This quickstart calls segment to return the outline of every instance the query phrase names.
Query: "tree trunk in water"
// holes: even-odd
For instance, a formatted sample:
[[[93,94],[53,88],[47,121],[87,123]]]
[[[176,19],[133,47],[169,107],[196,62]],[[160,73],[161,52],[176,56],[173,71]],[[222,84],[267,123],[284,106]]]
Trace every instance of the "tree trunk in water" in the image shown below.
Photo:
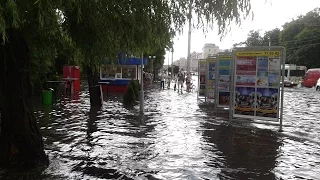
[[[102,100],[100,87],[98,83],[98,79],[99,79],[98,75],[94,74],[91,67],[87,66],[87,79],[89,87],[89,91],[90,101],[91,106],[102,106]]]
[[[30,82],[28,69],[29,61],[29,50],[23,34],[22,30],[8,29],[8,41],[0,45],[0,95],[2,96],[1,121],[0,150],[0,166],[4,167],[19,166],[31,168],[46,166],[50,163],[44,151],[43,140],[33,112],[33,108],[30,99]]]

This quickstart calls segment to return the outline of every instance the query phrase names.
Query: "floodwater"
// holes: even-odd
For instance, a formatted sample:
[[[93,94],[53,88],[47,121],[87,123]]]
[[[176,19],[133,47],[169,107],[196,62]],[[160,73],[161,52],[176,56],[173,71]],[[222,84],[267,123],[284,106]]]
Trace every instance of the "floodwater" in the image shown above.
[[[148,88],[145,93],[145,116],[139,116],[139,104],[132,109],[123,107],[120,97],[113,96],[105,98],[104,105],[101,109],[90,109],[88,92],[83,90],[76,100],[65,98],[60,100],[52,107],[41,107],[36,113],[45,141],[46,152],[50,158],[50,165],[43,173],[44,179],[161,179],[165,180],[186,179],[287,179],[320,179],[320,110],[319,106],[320,94],[313,89],[286,89],[284,100],[284,132],[278,132],[278,126],[238,122],[228,123],[226,113],[215,113],[211,107],[197,105],[197,92],[180,94],[172,90],[160,90],[157,85]]]

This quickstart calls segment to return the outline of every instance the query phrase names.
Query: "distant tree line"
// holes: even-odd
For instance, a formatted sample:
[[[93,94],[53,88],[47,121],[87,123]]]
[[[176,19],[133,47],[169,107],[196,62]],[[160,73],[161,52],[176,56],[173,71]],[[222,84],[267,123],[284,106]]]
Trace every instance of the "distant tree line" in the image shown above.
[[[307,68],[315,68],[320,67],[320,8],[316,8],[304,15],[299,16],[291,21],[284,24],[281,30],[277,28],[268,31],[261,35],[260,30],[252,30],[250,31],[246,40],[242,42],[234,44],[234,47],[243,46],[249,47],[252,46],[268,46],[270,42],[271,46],[284,46],[286,49],[286,63],[288,63],[307,66]]]

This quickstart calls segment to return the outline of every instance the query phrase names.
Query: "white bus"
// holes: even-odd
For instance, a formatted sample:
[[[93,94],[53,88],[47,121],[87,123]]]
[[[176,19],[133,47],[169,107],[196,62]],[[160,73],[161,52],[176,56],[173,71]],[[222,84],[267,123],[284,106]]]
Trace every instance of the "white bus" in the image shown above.
[[[298,66],[294,64],[285,64],[285,75],[284,86],[289,87],[291,87],[296,86],[300,84],[300,86],[302,82],[307,70],[307,67],[305,66]]]

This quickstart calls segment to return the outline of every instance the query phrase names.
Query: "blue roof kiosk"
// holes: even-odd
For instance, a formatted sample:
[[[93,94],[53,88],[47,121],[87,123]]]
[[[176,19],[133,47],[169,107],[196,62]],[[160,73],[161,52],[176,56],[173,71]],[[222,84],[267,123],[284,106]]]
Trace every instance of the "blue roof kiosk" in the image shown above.
[[[113,64],[109,61],[104,63],[100,66],[100,84],[104,84],[106,85],[102,88],[104,92],[107,91],[113,93],[124,93],[127,87],[127,86],[132,79],[142,81],[140,80],[141,74],[141,58],[134,57],[122,58],[118,55],[118,64]],[[143,57],[143,65],[147,65],[147,59]]]

